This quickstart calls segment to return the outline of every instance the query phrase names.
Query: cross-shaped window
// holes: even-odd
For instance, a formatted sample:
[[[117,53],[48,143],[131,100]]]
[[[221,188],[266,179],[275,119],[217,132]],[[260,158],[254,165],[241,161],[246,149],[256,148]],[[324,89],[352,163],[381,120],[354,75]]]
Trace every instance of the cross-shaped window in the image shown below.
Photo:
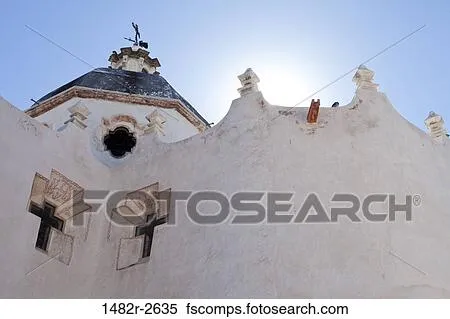
[[[54,228],[62,232],[64,225],[64,221],[54,216],[55,210],[54,206],[46,202],[44,202],[43,208],[32,202],[30,202],[29,212],[41,218],[40,225],[36,241],[35,247],[45,251],[47,251],[50,236],[51,228]]]
[[[156,217],[156,214],[151,214],[146,216],[146,223],[142,225],[136,226],[135,235],[136,237],[144,235],[144,241],[142,255],[142,259],[150,256],[153,237],[154,230],[156,226],[163,224],[167,221],[165,217],[159,218]]]

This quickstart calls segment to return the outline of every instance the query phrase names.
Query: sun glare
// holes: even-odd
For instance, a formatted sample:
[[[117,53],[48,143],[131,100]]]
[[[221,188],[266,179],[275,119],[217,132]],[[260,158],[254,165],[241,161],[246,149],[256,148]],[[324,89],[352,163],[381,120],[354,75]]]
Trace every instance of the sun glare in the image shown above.
[[[300,101],[308,95],[311,91],[309,87],[301,77],[302,76],[281,68],[267,68],[259,70],[255,70],[260,79],[259,87],[265,98],[268,102],[274,105],[287,106],[292,106]]]

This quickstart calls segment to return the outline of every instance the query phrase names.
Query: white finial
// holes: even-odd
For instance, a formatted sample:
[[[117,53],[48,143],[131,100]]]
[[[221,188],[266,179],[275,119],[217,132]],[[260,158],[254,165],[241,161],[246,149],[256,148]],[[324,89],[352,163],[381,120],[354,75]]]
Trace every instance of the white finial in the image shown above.
[[[376,90],[378,89],[378,84],[374,83],[373,82],[374,75],[375,73],[364,65],[360,65],[358,69],[353,78],[353,82],[357,85],[357,90],[361,89]]]
[[[248,68],[244,73],[238,76],[239,81],[240,80],[242,87],[238,89],[238,93],[239,92],[241,96],[244,96],[254,92],[259,92],[258,85],[256,84],[260,81],[258,77],[251,68]]]
[[[149,122],[145,130],[146,133],[155,133],[160,136],[161,135],[165,135],[164,132],[164,125],[166,121],[166,119],[156,110],[146,116],[146,118]]]
[[[446,131],[443,118],[439,115],[432,111],[431,110],[428,117],[424,121],[427,128],[428,128],[429,134],[434,140],[439,142],[443,142],[447,139],[448,139],[447,131]]]

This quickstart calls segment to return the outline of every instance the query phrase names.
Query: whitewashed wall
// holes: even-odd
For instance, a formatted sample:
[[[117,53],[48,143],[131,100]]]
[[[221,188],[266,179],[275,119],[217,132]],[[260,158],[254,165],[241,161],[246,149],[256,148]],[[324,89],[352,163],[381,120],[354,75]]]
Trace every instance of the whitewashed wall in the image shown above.
[[[61,285],[67,288],[75,284],[83,290],[89,289],[90,283],[85,281],[86,276],[82,273],[67,275],[67,266],[55,260],[55,263],[47,262],[44,273],[53,273],[52,284],[48,283],[41,273],[32,271],[37,267],[49,260],[49,256],[45,255],[34,248],[40,221],[39,218],[27,212],[27,205],[34,176],[36,172],[48,178],[52,169],[56,169],[83,187],[94,189],[103,189],[110,184],[111,173],[104,165],[97,161],[90,151],[88,137],[75,127],[70,127],[62,134],[58,134],[23,113],[0,98],[0,146],[2,157],[0,161],[0,201],[4,204],[0,211],[0,241],[5,244],[0,247],[1,258],[0,269],[4,272],[0,279],[0,296],[18,296],[39,297],[47,295],[50,290],[52,295],[57,290],[52,285]],[[87,226],[81,228],[77,231],[74,248],[74,257],[83,255],[90,259],[94,258],[99,247],[92,246],[86,251],[90,256],[80,252],[86,248],[85,241]],[[73,266],[77,265],[77,258],[73,257]],[[89,235],[96,236],[96,231],[92,231]],[[56,293],[53,297],[59,297]],[[95,229],[96,225],[91,225]]]
[[[101,121],[102,117],[109,118],[116,115],[128,115],[134,118],[139,124],[146,125],[149,123],[145,117],[150,114],[156,109],[160,110],[160,114],[165,118],[164,133],[161,137],[161,141],[168,142],[175,142],[197,134],[198,130],[188,121],[174,109],[163,109],[155,107],[102,100],[74,98],[63,103],[57,107],[37,117],[38,121],[52,125],[54,130],[58,130],[63,128],[64,124],[70,117],[70,112],[67,110],[72,106],[81,101],[88,109],[91,113],[86,121],[88,127],[88,131],[92,133],[97,127]]]
[[[320,110],[318,127],[313,131],[305,124],[307,108],[292,109],[269,105],[258,92],[234,101],[227,116],[217,125],[203,133],[172,144],[163,143],[153,136],[142,137],[139,148],[121,165],[109,170],[90,155],[84,140],[76,135],[58,137],[3,101],[0,106],[0,128],[15,140],[0,135],[0,148],[6,151],[2,157],[0,202],[4,203],[0,216],[1,225],[0,240],[15,245],[1,245],[1,273],[9,275],[0,277],[0,297],[259,297],[328,298],[377,297],[450,297],[450,257],[448,246],[450,242],[450,225],[448,188],[450,184],[449,145],[437,145],[424,133],[401,117],[381,92],[360,89],[349,106]],[[38,225],[37,218],[25,211],[34,171],[44,173],[55,167],[85,187],[104,187],[112,189],[136,189],[157,181],[173,190],[217,190],[230,195],[238,191],[294,191],[294,211],[298,210],[307,193],[316,192],[328,208],[333,193],[348,192],[363,196],[373,193],[391,193],[403,198],[407,194],[419,194],[423,201],[413,212],[413,222],[408,223],[401,219],[394,223],[351,223],[344,219],[335,224],[237,225],[198,226],[187,219],[185,206],[181,203],[176,208],[177,226],[159,226],[156,231],[150,261],[121,271],[115,269],[119,241],[108,238],[108,222],[103,213],[93,214],[86,241],[78,240],[70,266],[51,261],[29,275],[24,274],[45,259],[33,248]],[[26,119],[34,128],[25,130],[20,123]],[[373,206],[374,213],[384,211],[385,207]],[[203,205],[212,214],[216,205]]]

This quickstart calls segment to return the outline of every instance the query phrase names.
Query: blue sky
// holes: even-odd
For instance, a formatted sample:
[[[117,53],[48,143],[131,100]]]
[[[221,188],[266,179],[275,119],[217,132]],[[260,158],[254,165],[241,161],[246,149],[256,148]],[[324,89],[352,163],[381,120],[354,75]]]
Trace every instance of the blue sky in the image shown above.
[[[411,122],[423,129],[423,120],[431,109],[440,114],[450,123],[450,78],[450,53],[449,20],[450,4],[446,1],[362,1],[345,0],[333,1],[268,0],[246,1],[225,0],[103,1],[87,0],[69,1],[6,1],[2,5],[0,13],[1,60],[0,94],[20,109],[26,109],[31,105],[30,98],[37,99],[56,88],[89,71],[89,67],[27,29],[24,25],[29,25],[95,67],[106,67],[110,52],[130,44],[122,38],[133,35],[131,21],[139,23],[142,38],[150,43],[150,55],[159,59],[162,65],[160,72],[207,120],[217,123],[226,113],[233,99],[237,97],[239,83],[236,76],[251,66],[261,79],[260,89],[271,104],[291,106],[419,27],[426,24],[425,29],[381,55],[366,65],[376,72],[375,79],[400,113]],[[342,106],[350,101],[355,89],[351,74],[315,96],[325,107],[338,100]],[[309,106],[308,100],[300,106]]]

